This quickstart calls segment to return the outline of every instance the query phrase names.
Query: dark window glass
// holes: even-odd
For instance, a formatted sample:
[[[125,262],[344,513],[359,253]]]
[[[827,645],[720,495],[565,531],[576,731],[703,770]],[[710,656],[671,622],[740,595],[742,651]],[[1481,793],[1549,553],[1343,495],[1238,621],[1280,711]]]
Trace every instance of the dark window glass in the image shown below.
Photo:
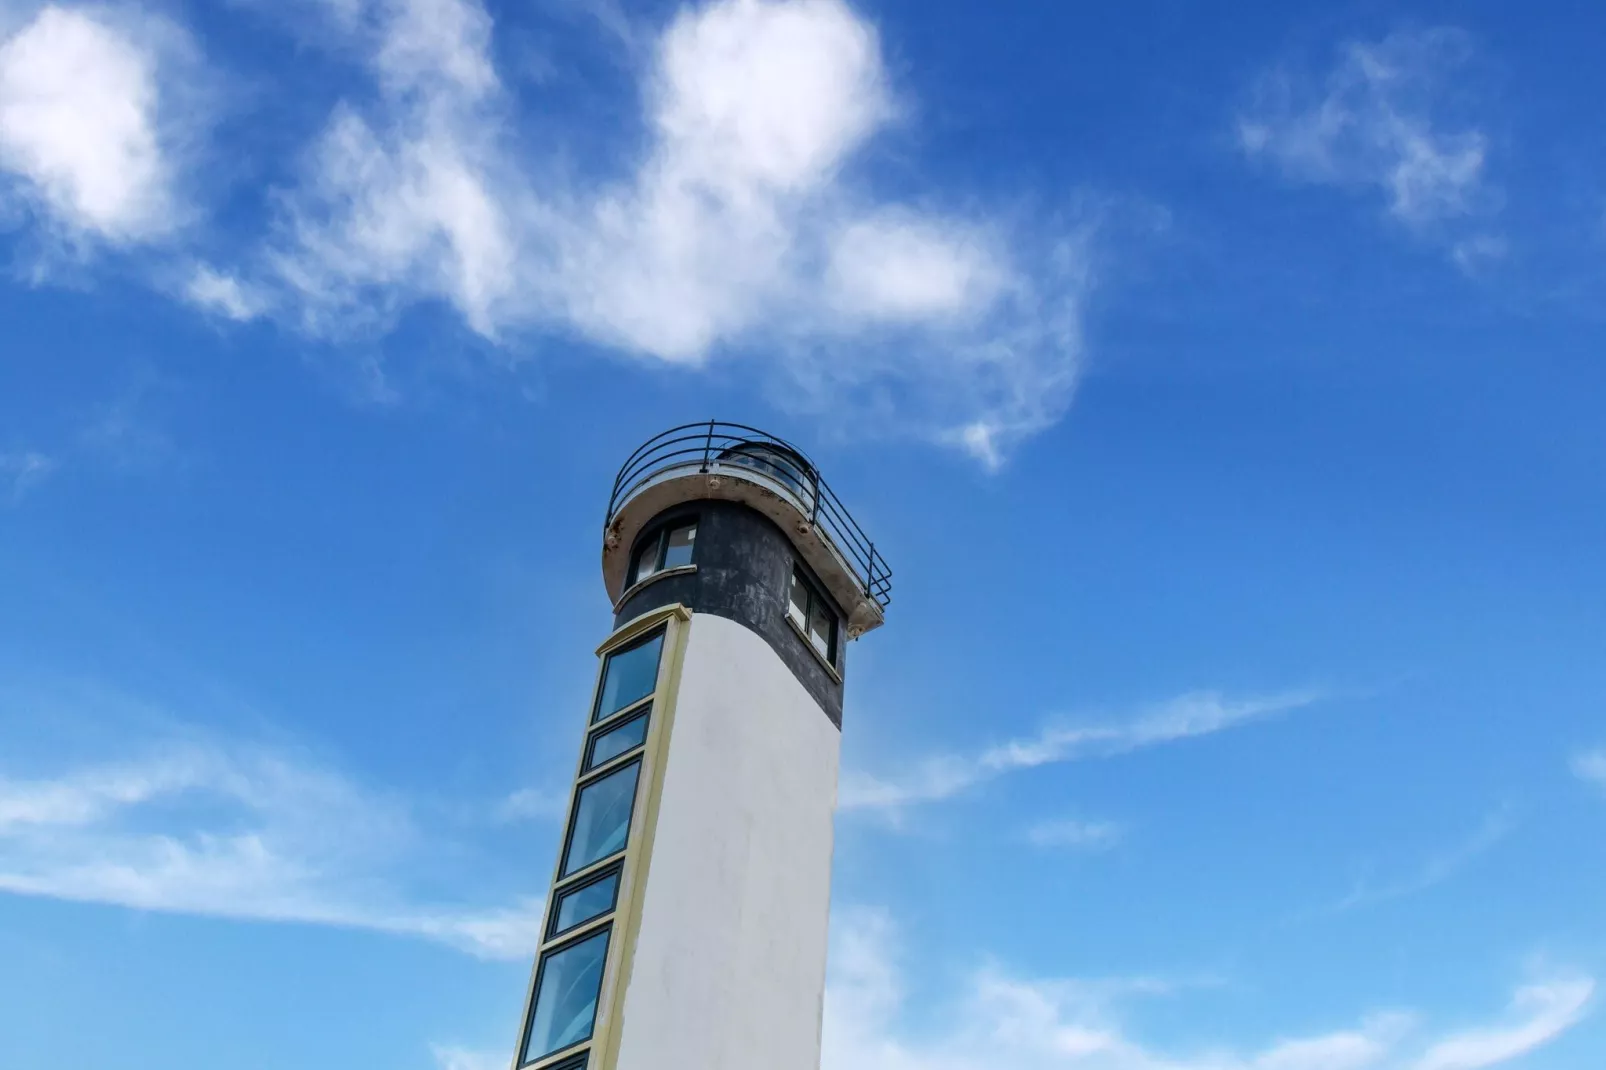
[[[644,744],[648,726],[648,716],[644,713],[606,731],[601,732],[593,737],[585,765],[586,772]]]
[[[597,707],[593,720],[597,721],[651,694],[655,690],[660,653],[664,634],[661,630],[649,639],[625,650],[608,655]]]
[[[566,876],[622,851],[627,843],[640,765],[638,761],[587,784],[579,790],[562,872]]]
[[[834,666],[836,662],[838,622],[837,615],[831,604],[803,575],[800,569],[795,568],[791,578],[787,611],[789,617],[820,655]]]
[[[549,937],[558,935],[610,912],[615,909],[620,875],[617,871],[599,880],[592,881],[580,887],[559,893],[554,911]]]
[[[695,524],[671,529],[665,537],[665,542],[662,567],[666,569],[684,566],[692,563],[696,532]]]
[[[540,964],[535,1001],[521,1061],[527,1064],[589,1039],[593,1034],[610,932],[605,930],[580,942],[546,955]]]

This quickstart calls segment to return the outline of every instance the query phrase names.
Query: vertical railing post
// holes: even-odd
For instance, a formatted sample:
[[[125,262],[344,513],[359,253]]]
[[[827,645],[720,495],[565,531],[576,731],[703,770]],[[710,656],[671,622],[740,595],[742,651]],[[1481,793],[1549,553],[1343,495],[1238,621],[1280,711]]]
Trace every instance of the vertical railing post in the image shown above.
[[[700,472],[706,474],[709,470],[712,442],[714,431],[716,421],[710,419],[706,436],[704,453]]]

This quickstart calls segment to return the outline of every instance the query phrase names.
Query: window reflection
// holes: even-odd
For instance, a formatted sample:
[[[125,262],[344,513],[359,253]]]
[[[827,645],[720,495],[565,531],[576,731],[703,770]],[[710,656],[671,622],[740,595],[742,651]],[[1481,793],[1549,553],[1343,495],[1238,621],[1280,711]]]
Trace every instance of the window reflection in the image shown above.
[[[643,713],[628,720],[616,727],[600,733],[593,738],[585,765],[586,772],[602,765],[644,744],[648,726],[647,714]]]
[[[593,718],[595,722],[650,695],[655,689],[664,632],[659,631],[650,638],[627,649],[609,655],[606,663],[596,711]]]
[[[623,850],[627,841],[640,766],[638,760],[580,788],[561,875],[567,876]]]
[[[610,931],[604,931],[561,950],[550,953],[542,960],[535,1000],[521,1062],[530,1063],[589,1039],[593,1033]]]
[[[616,871],[599,880],[595,880],[580,887],[559,894],[554,911],[550,935],[555,936],[567,931],[612,911],[615,907],[620,874]]]

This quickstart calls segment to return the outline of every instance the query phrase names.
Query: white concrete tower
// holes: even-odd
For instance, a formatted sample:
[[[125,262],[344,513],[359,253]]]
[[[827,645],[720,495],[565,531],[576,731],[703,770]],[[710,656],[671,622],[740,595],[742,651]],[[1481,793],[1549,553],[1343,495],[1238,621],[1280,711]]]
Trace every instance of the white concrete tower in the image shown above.
[[[748,426],[707,422],[666,431],[635,451],[616,478],[605,527],[602,565],[616,627],[599,649],[599,671],[514,1065],[535,1070],[818,1070],[846,641],[882,624],[891,575],[871,543],[800,450]]]

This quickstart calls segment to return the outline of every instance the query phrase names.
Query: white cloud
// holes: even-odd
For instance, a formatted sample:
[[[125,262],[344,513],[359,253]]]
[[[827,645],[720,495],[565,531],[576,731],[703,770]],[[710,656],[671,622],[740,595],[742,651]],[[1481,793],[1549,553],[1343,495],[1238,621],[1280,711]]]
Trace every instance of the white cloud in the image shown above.
[[[1112,756],[1210,734],[1309,705],[1321,699],[1319,693],[1307,691],[1232,701],[1208,691],[1180,696],[1126,723],[1049,726],[1033,737],[1000,743],[973,755],[948,755],[931,758],[898,778],[880,778],[851,770],[843,775],[839,805],[845,810],[866,809],[895,811],[914,804],[942,800],[1007,773],[1062,762]]]
[[[0,487],[9,484],[8,497],[14,505],[57,470],[59,463],[56,459],[35,450],[0,453]]]
[[[1522,987],[1513,996],[1506,1025],[1471,1030],[1448,1037],[1432,1045],[1422,1058],[1412,1064],[1412,1070],[1479,1070],[1516,1059],[1549,1043],[1584,1018],[1591,1002],[1595,986],[1593,979],[1584,977],[1560,977]]]
[[[492,21],[477,0],[350,0],[337,6],[380,89],[378,106],[339,105],[308,160],[305,181],[287,192],[285,225],[269,253],[270,277],[287,290],[304,326],[318,333],[384,328],[405,305],[444,301],[474,330],[496,340],[560,332],[652,361],[699,366],[717,359],[758,361],[791,404],[937,438],[996,466],[1012,444],[1054,422],[1069,403],[1081,355],[1080,306],[1090,281],[1085,232],[1040,223],[1028,233],[997,214],[967,217],[877,197],[852,177],[852,165],[899,114],[875,27],[841,0],[721,0],[682,8],[661,33],[640,78],[647,138],[639,157],[613,175],[559,178],[550,142],[533,148],[517,142],[518,114],[491,61]]]
[[[1125,829],[1119,824],[1107,821],[1089,821],[1071,818],[1041,822],[1027,829],[1026,838],[1032,845],[1042,848],[1066,848],[1088,851],[1108,850],[1118,844],[1125,837]]]
[[[847,912],[835,919],[824,1031],[823,1070],[988,1070],[1005,1065],[1013,1070],[1473,1070],[1513,1060],[1556,1038],[1583,1018],[1594,989],[1592,978],[1561,975],[1518,990],[1504,1024],[1435,1036],[1422,1030],[1419,1015],[1393,1010],[1366,1015],[1355,1025],[1313,1035],[1270,1039],[1255,1047],[1224,1047],[1216,1036],[1201,1037],[1193,1050],[1163,1051],[1134,1034],[1123,1017],[1124,1003],[1134,995],[1166,994],[1167,986],[1106,981],[1021,979],[989,967],[973,975],[961,991],[940,1002],[936,1030],[921,1036],[898,1028],[904,993],[889,922],[884,913]]]
[[[237,322],[245,322],[256,318],[265,311],[266,299],[255,288],[243,282],[232,274],[222,273],[205,264],[197,264],[193,269],[183,289],[184,297],[193,305]]]
[[[1470,49],[1465,35],[1450,29],[1398,33],[1374,43],[1350,42],[1342,48],[1340,60],[1320,85],[1310,85],[1283,68],[1262,79],[1254,105],[1237,120],[1240,145],[1249,156],[1269,160],[1291,180],[1350,188],[1370,188],[1383,195],[1389,215],[1418,231],[1490,213],[1496,200],[1485,173],[1490,139],[1479,126],[1446,118],[1451,78],[1464,65]],[[1480,235],[1459,245],[1460,254],[1485,259],[1500,248],[1498,237]]]
[[[1573,772],[1578,778],[1606,789],[1606,747],[1576,754],[1571,764]]]
[[[182,125],[190,120],[174,76],[188,61],[185,39],[177,29],[157,17],[131,9],[48,4],[0,42],[0,178],[11,178],[0,190],[37,210],[59,232],[72,239],[90,237],[121,245],[161,238],[178,226],[186,213],[177,200],[175,155],[182,151]]]
[[[535,899],[490,908],[420,902],[410,886],[433,850],[400,804],[361,789],[341,776],[260,748],[168,742],[138,758],[81,767],[50,777],[23,779],[0,776],[0,891],[165,912],[353,927],[432,939],[483,957],[516,958],[529,954],[536,942],[543,905]]]

